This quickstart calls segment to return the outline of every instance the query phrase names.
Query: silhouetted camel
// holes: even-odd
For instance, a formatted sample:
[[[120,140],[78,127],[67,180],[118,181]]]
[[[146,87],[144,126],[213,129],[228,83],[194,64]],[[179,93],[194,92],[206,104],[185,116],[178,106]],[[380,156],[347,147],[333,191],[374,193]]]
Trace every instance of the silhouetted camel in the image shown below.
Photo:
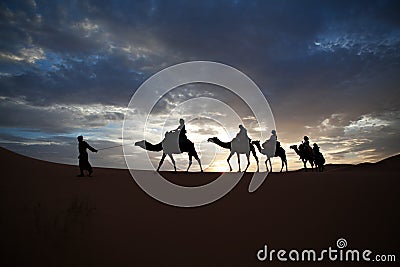
[[[295,145],[293,145],[289,147],[291,148],[290,149],[296,150],[295,151],[300,157],[304,165],[305,171],[307,171],[307,165],[306,167],[307,160],[310,164],[313,172],[314,163],[314,159],[315,161],[314,155],[311,149],[309,152],[302,150],[304,149],[300,149]]]
[[[158,166],[157,170],[158,172],[160,168],[163,163],[166,156],[167,155],[169,156],[173,164],[175,172],[176,172],[176,168],[175,161],[172,155],[173,154],[178,154],[186,152],[188,152],[189,156],[189,163],[188,167],[186,171],[188,171],[190,167],[192,164],[192,157],[194,157],[198,162],[200,166],[201,172],[203,172],[202,165],[201,167],[201,162],[195,149],[193,142],[187,139],[187,141],[179,144],[179,151],[166,151],[163,145],[164,139],[163,141],[155,145],[150,143],[145,140],[139,141],[135,143],[135,145],[147,150],[156,152],[163,151],[163,154]]]
[[[236,153],[238,159],[239,171],[240,172],[241,171],[240,160],[240,154],[246,154],[247,160],[247,165],[245,171],[246,172],[250,164],[250,158],[249,160],[250,152],[252,152],[253,156],[256,160],[257,164],[257,173],[259,170],[259,161],[253,144],[249,141],[249,151],[244,152],[232,150],[232,141],[228,142],[224,142],[218,139],[220,138],[216,137],[213,137],[206,140],[209,142],[215,143],[217,145],[223,148],[228,149],[230,150],[230,154],[227,160],[228,163],[230,168],[230,171],[232,171],[232,168],[229,161],[233,155],[234,154]]]
[[[260,153],[267,156],[267,158],[265,162],[267,171],[269,171],[267,162],[271,163],[270,164],[271,171],[272,173],[272,167],[271,160],[269,160],[273,157],[279,157],[281,158],[282,166],[280,172],[282,172],[284,166],[286,166],[286,171],[288,171],[286,154],[285,151],[280,145],[276,146],[276,148],[274,152],[273,149],[266,149],[261,147],[260,142],[259,140],[258,140],[250,142],[253,144],[257,147]]]

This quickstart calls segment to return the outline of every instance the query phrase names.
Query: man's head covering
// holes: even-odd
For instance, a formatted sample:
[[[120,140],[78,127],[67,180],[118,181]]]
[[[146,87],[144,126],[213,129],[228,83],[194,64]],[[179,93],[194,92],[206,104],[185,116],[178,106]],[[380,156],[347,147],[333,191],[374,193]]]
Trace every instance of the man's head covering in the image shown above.
[[[274,135],[276,135],[276,130],[272,130],[271,133]]]
[[[184,119],[182,118],[178,121],[182,124],[184,124]]]
[[[82,141],[83,140],[83,136],[81,135],[77,137],[78,141]]]
[[[244,128],[243,125],[239,125],[239,128],[242,129]]]
[[[314,143],[313,146],[315,148],[321,148],[316,144],[318,143]]]
[[[304,140],[308,141],[309,139],[309,137],[308,136],[304,136]]]

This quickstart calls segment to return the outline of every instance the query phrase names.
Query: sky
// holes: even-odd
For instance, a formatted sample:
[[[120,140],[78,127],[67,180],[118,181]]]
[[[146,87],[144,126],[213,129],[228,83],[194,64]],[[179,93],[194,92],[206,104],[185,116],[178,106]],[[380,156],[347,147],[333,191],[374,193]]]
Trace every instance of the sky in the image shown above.
[[[300,143],[304,135],[308,135],[312,143],[317,142],[328,163],[349,163],[372,162],[400,153],[399,131],[400,124],[400,5],[398,1],[183,1],[0,1],[0,146],[35,158],[77,165],[77,135],[82,134],[93,147],[102,148],[121,144],[121,129],[129,101],[141,84],[160,70],[178,63],[197,60],[215,61],[229,65],[245,73],[257,84],[267,100],[273,113],[278,137],[286,151],[289,161],[289,169],[301,168],[301,162],[289,146]],[[211,135],[225,137],[223,127],[237,127],[236,122],[225,116],[220,125],[201,119],[187,121],[188,137],[195,142],[206,164],[215,161],[207,170],[227,171],[226,159],[228,152],[204,141]],[[212,85],[185,85],[172,92],[160,101],[153,113],[172,121],[166,126],[176,128],[183,111],[175,113],[177,105],[193,97],[207,96],[217,91]],[[126,168],[121,147],[90,155],[94,166]],[[177,160],[180,167],[186,167],[187,155],[178,155]],[[135,156],[138,160],[146,152],[138,148]],[[198,112],[193,107],[185,110],[185,115]],[[161,141],[149,133],[150,142],[157,143]],[[151,157],[157,162],[161,153],[151,153]],[[279,166],[279,159],[274,159],[274,165]]]

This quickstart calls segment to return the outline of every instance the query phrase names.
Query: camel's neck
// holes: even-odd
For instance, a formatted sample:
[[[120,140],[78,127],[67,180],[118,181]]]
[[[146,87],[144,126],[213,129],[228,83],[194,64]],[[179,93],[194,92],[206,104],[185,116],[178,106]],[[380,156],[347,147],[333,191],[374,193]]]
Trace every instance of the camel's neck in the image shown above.
[[[147,140],[141,140],[143,141],[136,142],[135,145],[147,150],[152,151],[153,151],[157,152],[162,150],[162,143],[155,144],[155,145],[151,143],[146,141]]]
[[[300,152],[297,146],[294,146],[293,148],[296,153],[296,154],[300,155]]]
[[[213,142],[219,146],[224,148],[227,149],[231,149],[231,142],[224,142],[220,140],[217,138],[213,138]]]

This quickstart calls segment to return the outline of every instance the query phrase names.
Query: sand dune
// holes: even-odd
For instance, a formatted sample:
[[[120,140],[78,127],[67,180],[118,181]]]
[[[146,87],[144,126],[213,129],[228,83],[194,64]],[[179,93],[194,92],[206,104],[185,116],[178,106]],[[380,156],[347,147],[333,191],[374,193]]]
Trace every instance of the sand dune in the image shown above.
[[[77,178],[78,167],[46,162],[22,156],[0,148],[0,162],[3,172],[0,179],[0,220],[1,266],[253,266],[258,265],[281,266],[296,266],[293,262],[258,262],[256,252],[265,245],[278,249],[335,247],[337,238],[345,238],[351,248],[368,249],[379,253],[396,254],[400,245],[399,224],[400,184],[396,170],[400,162],[400,156],[396,156],[375,164],[363,164],[356,166],[343,166],[324,173],[301,172],[273,173],[255,193],[249,194],[247,190],[251,175],[246,174],[235,188],[219,201],[203,207],[186,209],[168,206],[151,198],[138,187],[127,170],[95,168],[94,177]],[[163,173],[169,180],[188,185],[207,183],[217,177],[217,173],[172,173]],[[339,266],[338,262],[323,262],[329,266]]]

